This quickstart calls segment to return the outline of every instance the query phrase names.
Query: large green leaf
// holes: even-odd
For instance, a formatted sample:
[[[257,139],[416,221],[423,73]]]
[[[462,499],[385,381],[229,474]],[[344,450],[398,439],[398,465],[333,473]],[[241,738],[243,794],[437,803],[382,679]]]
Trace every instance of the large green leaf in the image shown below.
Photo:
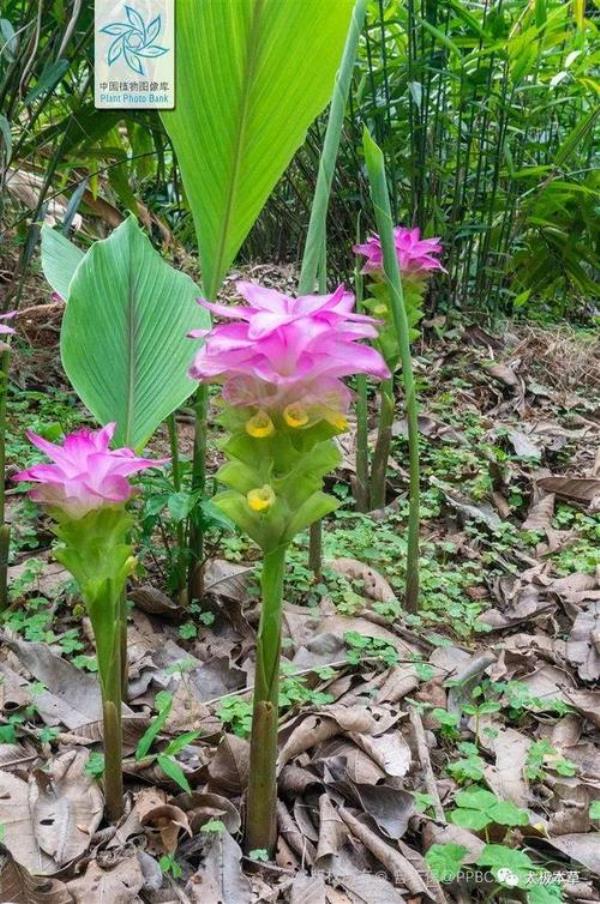
[[[174,144],[196,226],[206,295],[213,298],[226,272],[272,190],[304,138],[307,128],[329,101],[351,14],[353,0],[180,0],[177,7],[177,91],[176,108],[161,115]]]
[[[196,385],[186,374],[194,353],[194,343],[185,336],[189,329],[210,328],[210,317],[197,305],[198,288],[190,278],[169,266],[153,248],[131,216],[105,240],[95,243],[79,265],[70,283],[61,336],[61,350],[64,369],[83,402],[101,423],[117,421],[116,442],[140,448],[163,419],[192,393]]]
[[[52,289],[66,301],[68,295],[69,285],[77,267],[83,258],[85,254],[65,236],[59,231],[44,224],[41,233],[41,246],[42,268],[45,276]]]

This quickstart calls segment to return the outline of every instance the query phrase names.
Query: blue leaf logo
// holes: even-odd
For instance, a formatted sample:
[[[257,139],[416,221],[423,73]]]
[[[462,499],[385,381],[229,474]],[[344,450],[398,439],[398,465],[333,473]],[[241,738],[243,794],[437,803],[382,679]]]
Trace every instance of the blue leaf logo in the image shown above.
[[[145,75],[143,59],[160,57],[170,49],[154,43],[160,33],[162,25],[160,14],[146,25],[140,14],[132,7],[125,4],[126,22],[115,22],[107,24],[99,31],[114,37],[108,48],[107,61],[111,65],[123,57],[129,68],[141,76]]]

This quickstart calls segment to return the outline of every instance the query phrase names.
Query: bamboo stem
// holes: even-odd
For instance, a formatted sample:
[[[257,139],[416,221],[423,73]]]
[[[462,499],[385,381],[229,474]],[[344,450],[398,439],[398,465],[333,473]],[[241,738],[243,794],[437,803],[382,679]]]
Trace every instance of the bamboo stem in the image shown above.
[[[280,547],[265,554],[261,581],[262,595],[262,606],[257,641],[255,683],[248,794],[245,845],[247,852],[258,849],[273,851],[276,839],[276,806],[277,794],[276,771],[280,652],[281,646],[282,600],[286,547]]]

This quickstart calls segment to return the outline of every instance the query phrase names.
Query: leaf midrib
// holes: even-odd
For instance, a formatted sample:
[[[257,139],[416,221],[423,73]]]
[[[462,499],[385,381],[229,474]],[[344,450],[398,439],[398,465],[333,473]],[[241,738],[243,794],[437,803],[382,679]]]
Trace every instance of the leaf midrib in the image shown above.
[[[127,307],[128,353],[127,357],[128,379],[126,409],[125,444],[131,447],[135,405],[135,390],[137,371],[136,336],[134,330],[136,321],[135,308],[134,276],[132,265],[132,254],[128,253],[128,303]]]
[[[222,228],[215,260],[211,283],[208,285],[203,282],[204,294],[210,299],[214,299],[222,279],[222,269],[225,252],[225,246],[234,208],[242,162],[242,149],[246,130],[250,98],[255,72],[258,55],[258,33],[264,6],[264,0],[255,0],[252,23],[249,32],[249,46],[242,78],[242,91],[237,133],[233,151],[233,163],[232,174],[228,190]]]

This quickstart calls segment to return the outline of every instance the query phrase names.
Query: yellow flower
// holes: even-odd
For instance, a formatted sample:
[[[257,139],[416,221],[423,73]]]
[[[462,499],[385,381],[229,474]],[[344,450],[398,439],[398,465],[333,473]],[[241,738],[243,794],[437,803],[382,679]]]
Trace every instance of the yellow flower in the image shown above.
[[[326,420],[337,430],[344,431],[348,429],[348,422],[347,418],[343,413],[330,410],[324,414]]]
[[[375,316],[380,317],[385,317],[388,312],[388,306],[384,303],[378,303],[373,307],[372,312]]]
[[[302,405],[298,403],[294,403],[289,405],[284,409],[283,416],[286,423],[289,427],[295,428],[299,428],[304,426],[308,423],[309,419],[308,413]]]
[[[265,438],[273,434],[275,429],[274,425],[268,413],[264,410],[260,410],[250,418],[246,423],[245,428],[247,433],[254,438]]]
[[[275,494],[270,485],[266,484],[259,488],[255,488],[247,493],[247,501],[250,508],[255,512],[265,512],[269,510],[275,502],[276,498]]]

